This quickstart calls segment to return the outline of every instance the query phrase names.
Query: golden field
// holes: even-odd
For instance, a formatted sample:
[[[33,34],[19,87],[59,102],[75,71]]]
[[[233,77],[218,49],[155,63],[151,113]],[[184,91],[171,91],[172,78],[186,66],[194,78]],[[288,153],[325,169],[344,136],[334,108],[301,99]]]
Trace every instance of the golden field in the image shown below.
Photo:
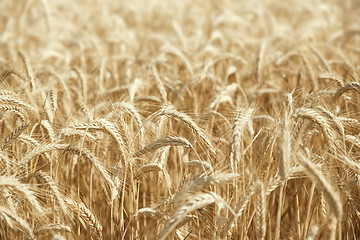
[[[360,2],[356,0],[300,1],[263,0],[259,1],[211,0],[200,1],[140,0],[127,1],[93,0],[1,0],[0,5],[0,167],[0,239],[146,239],[359,239],[360,233],[360,62]]]

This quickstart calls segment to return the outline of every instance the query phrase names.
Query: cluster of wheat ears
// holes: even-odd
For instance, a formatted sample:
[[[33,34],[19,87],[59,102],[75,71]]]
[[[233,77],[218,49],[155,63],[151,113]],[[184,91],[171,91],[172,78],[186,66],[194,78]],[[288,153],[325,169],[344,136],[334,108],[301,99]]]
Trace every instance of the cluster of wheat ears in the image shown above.
[[[186,0],[182,1],[140,0],[129,1],[93,0],[1,0],[0,8],[0,239],[287,239],[358,239],[360,235],[360,91],[360,5],[358,0],[300,1],[276,1]]]

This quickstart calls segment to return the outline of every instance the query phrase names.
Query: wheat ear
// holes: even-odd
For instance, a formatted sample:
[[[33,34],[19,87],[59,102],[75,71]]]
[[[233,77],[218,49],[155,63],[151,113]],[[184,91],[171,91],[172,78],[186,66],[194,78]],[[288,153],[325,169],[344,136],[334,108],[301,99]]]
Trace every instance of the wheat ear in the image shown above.
[[[258,235],[258,239],[265,239],[266,229],[266,222],[265,195],[264,186],[262,182],[261,182],[257,185],[259,186],[257,192],[257,204],[256,217],[257,221],[256,230]]]
[[[295,115],[293,116],[296,116],[309,119],[320,127],[324,135],[324,136],[334,152],[337,152],[337,139],[336,133],[331,127],[328,120],[327,119],[319,110],[307,108],[299,108],[295,110]]]
[[[72,232],[70,227],[67,225],[56,223],[51,223],[53,224],[49,224],[42,226],[34,231],[34,234],[37,236],[45,233],[52,232],[67,232],[71,233]]]
[[[58,107],[58,95],[56,90],[52,89],[51,88],[50,94],[50,98],[51,106],[53,113],[55,113]]]
[[[145,137],[143,129],[141,127],[143,124],[142,118],[138,111],[136,109],[133,104],[121,101],[114,104],[113,107],[115,109],[119,107],[120,108],[124,111],[131,115],[134,118],[137,125],[138,129],[140,133],[140,141],[144,141],[143,140]],[[141,143],[142,145],[142,142]]]
[[[331,72],[327,72],[323,73],[320,73],[319,76],[320,79],[330,79],[334,81],[335,81],[338,86],[342,86],[343,85],[343,81],[342,77],[339,76]]]
[[[85,116],[91,121],[93,120],[93,118],[85,104],[81,99],[77,99],[76,101],[76,105],[81,111],[84,115]]]
[[[147,164],[138,169],[134,174],[134,179],[138,179],[145,174],[149,172],[157,172],[162,170],[162,169],[158,163],[149,163],[151,164]]]
[[[35,237],[32,229],[27,222],[16,214],[16,213],[9,210],[1,206],[0,207],[0,215],[11,228],[14,228],[13,223],[15,222],[17,228],[25,234],[29,239],[33,239],[35,240]]]
[[[51,124],[48,120],[41,120],[40,124],[45,128],[48,133],[49,137],[51,142],[55,142],[56,137],[54,136],[56,135],[54,130]]]
[[[66,147],[62,149],[73,154],[77,155],[90,162],[99,173],[103,179],[107,182],[112,192],[116,191],[115,189],[115,185],[111,177],[99,160],[90,152],[86,150],[77,148],[76,146],[71,145],[67,145]]]
[[[163,218],[163,214],[159,211],[151,208],[142,208],[137,211],[136,212],[133,216],[134,217],[135,217],[139,215],[143,215],[148,216],[159,219]]]
[[[223,102],[229,98],[226,97],[230,97],[230,100],[232,100],[231,96],[238,90],[238,85],[234,83],[227,86],[221,91],[219,92],[209,105],[208,108],[211,110],[216,109],[218,105],[222,102]]]
[[[167,146],[183,146],[188,147],[194,151],[195,151],[192,145],[187,139],[179,137],[171,136],[167,136],[169,137],[162,138],[157,140],[146,146],[142,149],[138,151],[133,154],[133,157],[137,157],[147,153],[150,152],[152,152],[162,147]]]
[[[215,156],[216,154],[215,148],[213,146],[210,141],[206,136],[203,130],[186,114],[170,108],[169,107],[165,107],[150,117],[148,118],[150,119],[158,116],[162,116],[163,115],[176,120],[181,123],[182,123],[198,137],[201,141],[202,143],[206,145],[208,150]]]
[[[33,149],[29,150],[28,152],[24,154],[20,161],[21,161],[21,164],[24,165],[28,163],[31,159],[41,154],[43,154],[47,152],[57,150],[62,150],[64,149],[69,145],[65,144],[51,143],[49,144],[40,144],[36,145]]]
[[[49,189],[50,193],[54,196],[60,207],[63,213],[66,214],[67,212],[66,205],[63,199],[62,195],[58,189],[57,185],[56,184],[53,180],[51,176],[46,173],[42,171],[38,171],[36,175],[39,180]]]
[[[20,52],[18,52],[18,55],[21,59],[25,67],[26,72],[28,79],[30,83],[31,91],[34,91],[35,87],[35,80],[33,72],[30,64],[27,57],[24,53]]]
[[[100,118],[95,121],[97,123],[101,126],[101,128],[107,132],[113,137],[116,142],[118,146],[123,159],[126,162],[128,158],[128,149],[126,143],[126,142],[120,133],[112,122],[105,119]]]
[[[237,110],[234,124],[233,125],[231,133],[231,140],[229,145],[230,153],[230,154],[226,156],[230,158],[231,167],[233,171],[238,172],[237,166],[242,165],[241,161],[243,160],[242,157],[243,156],[242,151],[242,142],[244,131],[247,127],[251,132],[252,128],[252,124],[251,117],[254,111],[254,109],[250,108],[246,110],[241,109]]]
[[[82,71],[80,69],[76,68],[75,68],[73,69],[72,69],[76,74],[80,81],[82,94],[82,101],[86,103],[87,101],[87,93],[88,91],[87,80],[84,75]]]
[[[240,175],[233,173],[218,173],[211,175],[197,178],[190,182],[184,185],[182,189],[179,190],[174,199],[174,203],[175,207],[181,205],[185,202],[195,194],[205,189],[210,186],[215,184],[219,184],[230,181],[238,177]]]
[[[88,209],[84,203],[80,202],[78,203],[70,199],[65,199],[65,202],[72,208],[75,213],[79,210],[80,216],[85,222],[89,224],[91,231],[91,232],[97,236],[97,239],[101,240],[103,239],[102,232],[102,225],[101,223],[95,215]]]
[[[26,122],[29,118],[28,114],[23,112],[23,108],[20,107],[16,105],[3,104],[5,105],[0,105],[0,110],[13,112],[14,113],[24,122]]]
[[[22,193],[25,197],[27,200],[36,211],[40,213],[43,212],[43,208],[41,207],[39,202],[35,196],[34,192],[25,184],[21,183],[19,180],[14,177],[6,176],[0,176],[0,186],[7,187],[9,187],[16,190],[18,192]]]
[[[166,46],[162,48],[162,52],[167,53],[167,54],[175,56],[182,61],[184,65],[185,65],[191,76],[194,76],[194,73],[190,63],[183,53],[178,49],[174,47],[168,46]]]
[[[27,121],[26,121],[17,128],[6,138],[4,142],[1,146],[2,151],[3,150],[7,148],[11,143],[14,140],[18,137],[19,137],[22,132],[29,126],[29,122]]]
[[[316,185],[323,193],[325,198],[329,205],[331,210],[335,217],[339,220],[342,218],[343,212],[342,205],[339,194],[335,191],[331,185],[325,177],[320,170],[318,170],[314,164],[306,157],[301,153],[298,153],[299,160],[306,170],[308,176],[314,181]]]
[[[205,172],[209,172],[213,174],[214,172],[212,165],[210,163],[200,160],[190,160],[192,161],[184,162],[184,163],[186,166],[197,167],[201,168],[205,170]]]
[[[157,70],[156,67],[157,66],[152,66],[152,74],[153,74],[158,86],[161,96],[163,101],[165,102],[169,101],[167,99],[167,93],[163,84],[161,80]]]
[[[0,83],[1,83],[8,77],[12,75],[14,75],[21,79],[21,80],[26,81],[26,76],[23,75],[19,72],[15,70],[7,70],[3,72],[0,77]]]
[[[356,82],[351,82],[346,84],[342,87],[338,89],[333,97],[334,102],[335,101],[343,94],[348,91],[353,90],[357,91],[360,95],[360,84]]]
[[[207,205],[214,203],[217,200],[211,194],[207,193],[202,193],[194,195],[185,203],[185,204],[178,208],[171,218],[166,224],[162,231],[160,232],[158,236],[158,240],[164,240],[176,227],[185,217],[187,214],[195,210]]]

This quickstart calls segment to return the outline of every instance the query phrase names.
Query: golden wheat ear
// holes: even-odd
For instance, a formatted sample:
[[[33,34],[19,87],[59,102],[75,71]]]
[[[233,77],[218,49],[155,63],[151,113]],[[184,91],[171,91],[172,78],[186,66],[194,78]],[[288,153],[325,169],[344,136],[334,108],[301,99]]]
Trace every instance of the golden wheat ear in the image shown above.
[[[65,201],[73,211],[74,213],[78,213],[79,211],[79,215],[81,218],[85,223],[84,228],[88,224],[89,224],[91,232],[91,233],[97,237],[97,239],[102,240],[103,238],[102,229],[102,225],[101,223],[95,215],[88,209],[84,203],[80,202],[78,203],[70,199],[65,199]]]
[[[356,82],[351,82],[346,84],[342,87],[338,89],[333,97],[334,102],[335,101],[343,94],[348,91],[353,90],[359,93],[360,95],[360,84]]]
[[[16,215],[17,214],[3,207],[0,207],[0,214],[5,221],[7,225],[8,225],[12,228],[18,229],[23,233],[30,239],[35,239],[35,234],[34,236],[33,230],[25,220]]]

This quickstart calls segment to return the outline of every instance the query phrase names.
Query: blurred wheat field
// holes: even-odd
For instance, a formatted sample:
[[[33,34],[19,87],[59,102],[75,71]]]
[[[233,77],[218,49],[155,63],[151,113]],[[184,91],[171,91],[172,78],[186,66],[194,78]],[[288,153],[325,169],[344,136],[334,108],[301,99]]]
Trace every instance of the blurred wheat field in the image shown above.
[[[231,239],[360,239],[360,64],[360,2],[356,0],[300,1],[237,1],[233,0],[183,1],[136,0],[132,1],[88,0],[1,0],[0,5],[0,167],[0,239]]]

